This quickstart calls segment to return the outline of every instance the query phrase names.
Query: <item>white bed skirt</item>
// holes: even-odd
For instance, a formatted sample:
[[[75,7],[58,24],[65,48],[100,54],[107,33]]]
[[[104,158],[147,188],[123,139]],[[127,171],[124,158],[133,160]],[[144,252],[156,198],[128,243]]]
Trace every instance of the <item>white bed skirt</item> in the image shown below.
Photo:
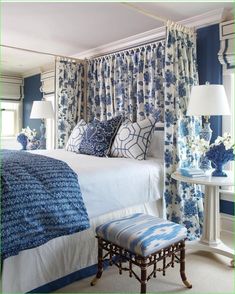
[[[14,293],[18,292],[25,293],[49,283],[79,270],[95,264],[97,263],[97,243],[95,237],[95,227],[107,221],[113,219],[122,217],[137,212],[142,212],[161,217],[162,215],[162,204],[160,199],[154,202],[138,205],[103,215],[90,220],[91,225],[90,229],[82,232],[67,236],[60,237],[52,240],[41,246],[28,250],[22,251],[19,255],[8,258],[4,261],[2,271],[2,293]]]

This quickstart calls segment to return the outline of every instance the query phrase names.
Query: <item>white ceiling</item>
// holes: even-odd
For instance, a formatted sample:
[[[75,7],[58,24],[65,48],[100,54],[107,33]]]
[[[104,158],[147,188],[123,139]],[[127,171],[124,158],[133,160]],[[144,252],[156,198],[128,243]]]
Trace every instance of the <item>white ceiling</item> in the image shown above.
[[[3,44],[62,55],[71,56],[96,47],[138,34],[153,29],[163,26],[163,23],[155,20],[119,3],[83,3],[79,2],[45,3],[21,2],[23,3],[2,3],[2,20],[1,43]],[[136,5],[149,11],[154,14],[176,21],[182,20],[219,8],[227,8],[232,9],[232,2],[228,3],[224,2],[213,2],[169,3],[149,2],[145,3],[137,2]],[[21,51],[14,55],[12,50],[7,50],[3,49],[4,59],[2,65],[4,70],[16,71],[18,73],[29,70],[36,66],[40,66],[44,63],[50,62],[52,58],[41,57],[31,54],[28,59]],[[14,69],[14,64],[18,65]]]

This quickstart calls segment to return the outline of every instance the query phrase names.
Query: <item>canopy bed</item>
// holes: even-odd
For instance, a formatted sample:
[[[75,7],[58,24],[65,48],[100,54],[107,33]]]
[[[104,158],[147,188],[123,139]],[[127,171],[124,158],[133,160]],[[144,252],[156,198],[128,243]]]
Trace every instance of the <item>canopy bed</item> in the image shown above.
[[[170,177],[179,165],[187,166],[197,159],[197,155],[192,153],[187,144],[190,138],[199,136],[200,119],[186,116],[186,110],[191,87],[198,83],[195,49],[196,44],[194,31],[168,21],[167,26],[166,39],[120,52],[84,61],[73,61],[62,58],[56,58],[56,145],[58,150],[41,152],[48,157],[63,161],[78,175],[79,183],[90,222],[90,228],[81,232],[54,238],[40,246],[22,251],[17,255],[10,256],[3,261],[2,280],[4,292],[49,292],[74,280],[95,273],[96,253],[96,245],[94,245],[94,228],[103,222],[137,212],[143,212],[158,216],[162,215],[175,222],[183,224],[188,229],[188,239],[197,238],[201,235],[203,202],[200,186],[178,183]],[[148,144],[150,154],[145,152],[141,159],[147,160],[132,160],[135,156],[127,158],[110,158],[74,153],[66,144],[78,122],[82,119],[87,122],[102,122],[116,118],[119,114],[130,120],[124,127],[129,130],[140,127],[141,122],[152,117],[157,117],[153,125],[158,137],[157,141],[158,147]],[[158,129],[159,121],[164,128]],[[136,143],[141,150],[140,143]],[[124,157],[130,156],[126,152]],[[133,127],[134,122],[138,125]]]

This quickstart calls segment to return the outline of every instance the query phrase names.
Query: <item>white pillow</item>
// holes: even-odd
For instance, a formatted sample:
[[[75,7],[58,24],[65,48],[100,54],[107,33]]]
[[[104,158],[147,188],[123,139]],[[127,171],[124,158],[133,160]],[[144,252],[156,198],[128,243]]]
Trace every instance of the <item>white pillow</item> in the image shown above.
[[[128,122],[121,125],[115,138],[111,150],[111,156],[116,157],[120,157],[131,158],[135,159],[142,160],[146,158],[148,148],[150,143],[156,120],[156,119],[151,117],[135,123]]]
[[[82,119],[83,120],[80,120],[74,128],[69,138],[65,148],[67,151],[71,151],[74,152],[79,153],[79,149],[83,136],[84,133],[87,127],[87,123]]]
[[[148,150],[147,157],[159,158],[163,158],[164,154],[164,130],[158,130],[155,129],[154,133],[153,133],[150,145]]]

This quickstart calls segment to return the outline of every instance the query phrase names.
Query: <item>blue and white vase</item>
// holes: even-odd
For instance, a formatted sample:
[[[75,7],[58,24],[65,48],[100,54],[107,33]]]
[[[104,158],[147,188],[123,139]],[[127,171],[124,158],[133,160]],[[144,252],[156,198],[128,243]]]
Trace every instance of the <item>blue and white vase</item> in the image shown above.
[[[35,138],[36,139],[33,139],[28,143],[27,148],[29,150],[34,150],[38,149],[40,145],[40,141]]]
[[[20,133],[17,137],[17,141],[22,145],[22,149],[20,150],[26,150],[27,148],[28,141],[28,137],[23,133]]]
[[[208,171],[208,170],[212,169],[211,162],[205,155],[201,155],[200,160],[199,158],[199,163],[198,167],[202,170],[204,171]]]
[[[235,156],[233,148],[227,149],[226,149],[224,144],[222,143],[218,144],[220,145],[214,145],[206,152],[206,156],[213,164],[215,168],[215,169],[212,174],[212,176],[219,177],[227,177],[227,175],[223,170],[224,165],[228,162],[235,159]]]
[[[225,164],[226,163],[219,162],[215,163],[213,162],[215,166],[215,170],[212,172],[212,176],[217,177],[227,177],[227,175],[223,169]]]

